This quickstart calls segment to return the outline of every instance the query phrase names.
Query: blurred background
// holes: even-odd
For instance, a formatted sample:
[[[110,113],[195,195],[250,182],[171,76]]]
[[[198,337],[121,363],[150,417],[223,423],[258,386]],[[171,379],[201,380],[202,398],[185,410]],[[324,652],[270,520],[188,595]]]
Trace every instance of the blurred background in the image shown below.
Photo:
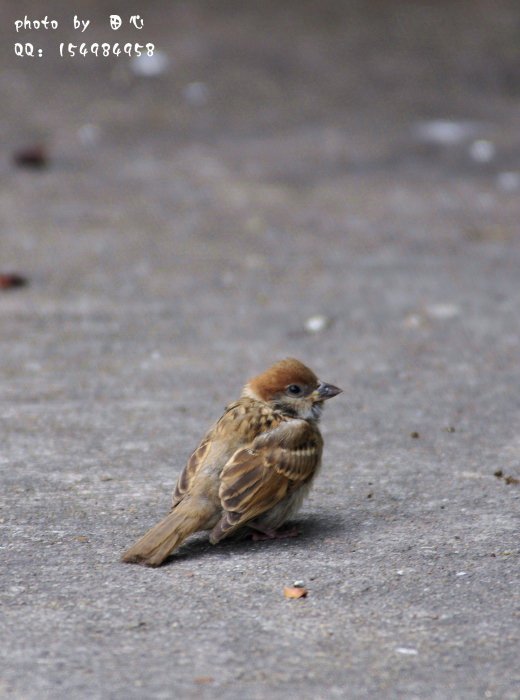
[[[158,2],[47,2],[44,7],[0,1],[3,34],[0,77],[0,248],[3,325],[0,347],[6,369],[5,396],[14,397],[23,386],[31,395],[72,399],[149,396],[167,401],[198,397],[212,367],[225,379],[225,394],[282,355],[297,355],[334,381],[353,392],[359,405],[365,405],[368,390],[396,376],[431,376],[440,396],[497,364],[483,351],[482,342],[500,335],[505,345],[499,365],[509,371],[515,346],[520,176],[520,7],[516,0],[327,0]]]
[[[203,286],[215,294],[204,302],[210,314],[223,302],[249,319],[251,308],[260,306],[275,314],[289,311],[295,328],[305,321],[305,312],[336,315],[341,311],[329,274],[342,274],[354,256],[384,251],[388,245],[457,246],[483,240],[507,242],[516,228],[519,177],[520,9],[516,0],[413,0],[241,2],[221,1],[114,3],[79,1],[76,5],[50,0],[44,4],[0,2],[3,35],[0,80],[0,136],[2,144],[1,265],[27,275],[40,296],[61,295],[68,300],[167,298],[173,290],[187,300]],[[154,43],[154,56],[69,56],[68,45]],[[58,29],[14,29],[15,20],[41,21],[46,16],[59,22]],[[33,58],[14,55],[17,42],[44,52]],[[110,15],[118,13],[123,23],[118,31],[110,29]],[[74,17],[91,22],[85,32],[73,28]],[[21,162],[28,155],[43,155],[41,165]],[[139,31],[130,19],[136,14],[143,20]]]
[[[56,308],[83,315],[84,353],[88,354],[89,318],[116,310],[120,318],[101,355],[125,353],[117,338],[141,336],[146,357],[158,352],[157,337],[170,345],[170,360],[229,368],[233,347],[244,361],[245,375],[286,352],[315,356],[344,344],[344,355],[377,365],[385,351],[377,343],[370,357],[371,331],[390,332],[393,315],[405,324],[425,325],[427,304],[449,304],[441,313],[454,314],[452,297],[473,293],[456,278],[454,253],[467,258],[489,243],[511,263],[508,251],[517,244],[520,182],[520,9],[516,0],[412,0],[243,2],[198,0],[164,3],[47,2],[45,6],[0,2],[3,38],[0,78],[1,202],[0,254],[6,289],[13,273],[31,284],[3,306],[22,303],[56,321]],[[486,285],[487,278],[468,270],[472,283]],[[134,44],[154,44],[138,56]],[[439,268],[448,274],[439,291]],[[120,29],[111,29],[111,15],[116,15]]]

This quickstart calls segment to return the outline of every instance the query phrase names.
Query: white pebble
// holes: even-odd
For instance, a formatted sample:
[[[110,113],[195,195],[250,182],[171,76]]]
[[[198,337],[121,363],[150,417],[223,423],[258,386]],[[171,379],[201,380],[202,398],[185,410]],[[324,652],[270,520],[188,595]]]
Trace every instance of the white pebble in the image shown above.
[[[440,303],[438,304],[432,304],[427,307],[427,311],[432,317],[440,319],[447,319],[452,318],[460,314],[460,309],[457,305],[448,303],[444,304]]]
[[[168,57],[164,52],[156,51],[153,55],[149,56],[147,54],[143,54],[133,57],[130,62],[131,68],[135,75],[142,77],[154,77],[160,75],[165,72],[171,62]]]
[[[418,313],[412,313],[408,314],[403,321],[404,325],[409,328],[419,328],[425,325],[425,320],[423,316]]]
[[[497,184],[499,188],[507,192],[512,192],[520,188],[520,173],[516,172],[504,172],[497,175]]]
[[[323,315],[315,315],[308,318],[305,322],[304,327],[307,332],[312,333],[317,333],[321,332],[327,328],[330,324],[330,319]]]
[[[459,122],[447,120],[435,120],[416,124],[413,129],[415,137],[420,141],[442,145],[451,146],[465,141],[474,136],[477,130],[477,126],[474,122],[461,121]]]
[[[486,163],[491,161],[496,156],[496,149],[493,143],[487,140],[480,139],[473,141],[469,148],[470,157],[475,161],[479,163]]]

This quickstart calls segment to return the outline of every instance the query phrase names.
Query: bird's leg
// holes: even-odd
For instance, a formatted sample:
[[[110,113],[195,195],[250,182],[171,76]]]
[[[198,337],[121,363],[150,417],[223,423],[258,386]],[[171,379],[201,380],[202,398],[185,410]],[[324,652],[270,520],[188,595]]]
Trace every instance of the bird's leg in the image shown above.
[[[247,523],[248,527],[254,530],[252,537],[253,541],[261,541],[271,539],[278,539],[297,536],[300,534],[296,527],[284,530],[274,530],[261,525],[256,521],[253,520]]]

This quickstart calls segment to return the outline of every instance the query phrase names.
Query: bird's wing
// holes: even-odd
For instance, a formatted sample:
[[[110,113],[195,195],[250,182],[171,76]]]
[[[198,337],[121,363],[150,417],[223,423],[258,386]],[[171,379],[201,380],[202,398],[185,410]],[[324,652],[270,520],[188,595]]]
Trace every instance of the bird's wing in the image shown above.
[[[212,441],[212,431],[210,431],[203,439],[199,445],[189,458],[187,463],[180,475],[176,484],[172,497],[172,509],[181,501],[188,490],[201,465],[204,461],[210,449]]]
[[[314,426],[303,420],[283,421],[275,428],[259,435],[248,447],[239,449],[235,452],[223,468],[219,496],[226,515],[227,524],[233,528],[264,513],[285,497],[311,478],[320,462],[323,443],[320,433]]]
[[[249,399],[242,399],[228,405],[223,415],[210,429],[189,459],[178,479],[172,498],[172,509],[176,506],[191,488],[198,473],[207,460],[211,450],[214,450],[210,459],[216,459],[218,463],[223,458],[222,464],[226,463],[230,455],[234,453],[239,445],[251,444],[257,435],[280,423],[281,418],[274,416],[272,411]]]

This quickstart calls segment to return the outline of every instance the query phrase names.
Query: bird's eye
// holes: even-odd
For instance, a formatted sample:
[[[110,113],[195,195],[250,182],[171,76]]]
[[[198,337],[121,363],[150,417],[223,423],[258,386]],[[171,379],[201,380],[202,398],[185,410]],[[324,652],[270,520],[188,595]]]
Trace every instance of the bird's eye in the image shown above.
[[[287,387],[287,393],[293,396],[299,396],[302,392],[302,390],[300,386],[295,384],[292,384]]]

